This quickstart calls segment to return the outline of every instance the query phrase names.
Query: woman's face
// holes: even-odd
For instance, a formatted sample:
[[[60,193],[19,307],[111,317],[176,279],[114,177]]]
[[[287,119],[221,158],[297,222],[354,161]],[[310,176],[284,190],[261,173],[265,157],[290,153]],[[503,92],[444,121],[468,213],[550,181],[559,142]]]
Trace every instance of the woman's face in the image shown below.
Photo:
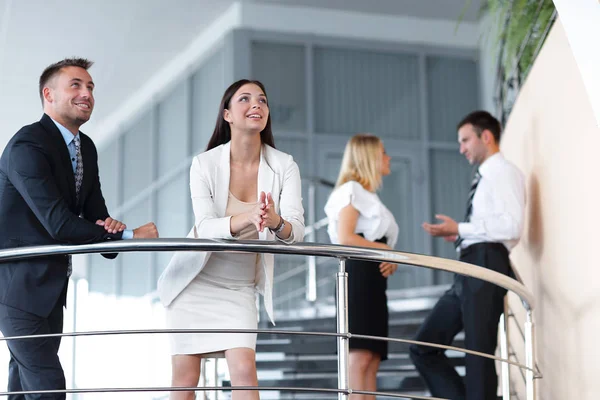
[[[391,157],[386,153],[384,145],[381,142],[380,147],[380,171],[382,176],[386,176],[390,174],[391,173],[390,164]]]
[[[224,112],[224,119],[230,124],[232,131],[237,130],[248,132],[260,132],[264,130],[268,121],[269,113],[269,109],[266,96],[260,87],[255,84],[249,83],[244,85],[232,96],[229,106]]]

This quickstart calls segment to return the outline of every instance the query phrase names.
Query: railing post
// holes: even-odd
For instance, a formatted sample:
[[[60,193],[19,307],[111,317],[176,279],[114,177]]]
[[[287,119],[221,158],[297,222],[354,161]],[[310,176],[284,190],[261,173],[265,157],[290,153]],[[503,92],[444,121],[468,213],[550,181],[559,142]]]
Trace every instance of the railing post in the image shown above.
[[[532,318],[532,310],[527,310],[525,325],[525,344],[526,360],[525,364],[529,369],[526,370],[526,384],[527,400],[536,400],[536,394],[534,380],[534,344],[533,340],[534,336],[534,326]]]
[[[307,260],[308,264],[306,282],[306,290],[305,297],[307,301],[314,302],[317,300],[317,287],[316,264],[316,256],[308,256]],[[315,227],[316,217],[316,187],[313,181],[308,186],[308,217],[309,225],[313,227],[305,241],[316,242],[316,231]]]
[[[218,387],[219,385],[218,380],[219,376],[218,365],[219,358],[214,357],[214,383],[215,387]],[[215,395],[214,400],[218,400],[219,395],[219,391],[217,388],[214,393]]]
[[[504,304],[504,312],[500,319],[500,354],[503,359],[509,359],[509,350],[508,328],[508,299],[505,295]],[[511,396],[510,391],[510,366],[507,362],[502,362],[501,367],[501,373],[502,395],[503,400],[510,400]]]
[[[78,301],[78,287],[79,278],[73,278],[72,286],[73,288],[73,304],[72,308],[73,324],[73,330],[75,333],[78,329],[78,322],[77,318],[78,308],[77,309]],[[77,337],[72,337],[72,366],[71,385],[73,389],[77,388],[76,376],[77,366]],[[73,400],[77,400],[80,396],[77,394],[73,394],[72,397]]]
[[[204,387],[208,386],[207,381],[207,373],[206,368],[207,370],[207,365],[206,358],[202,358],[200,362],[201,373],[200,378],[200,387]],[[208,393],[205,391],[203,391],[201,397],[202,400],[208,400]]]
[[[347,291],[348,285],[348,275],[345,268],[346,259],[339,258],[339,270],[336,276],[336,300],[337,322],[337,332],[341,334],[348,334],[348,295]],[[348,372],[349,352],[349,338],[344,336],[337,337],[338,363],[338,389],[345,390],[349,390],[349,376]],[[338,400],[348,400],[348,393],[338,393]]]

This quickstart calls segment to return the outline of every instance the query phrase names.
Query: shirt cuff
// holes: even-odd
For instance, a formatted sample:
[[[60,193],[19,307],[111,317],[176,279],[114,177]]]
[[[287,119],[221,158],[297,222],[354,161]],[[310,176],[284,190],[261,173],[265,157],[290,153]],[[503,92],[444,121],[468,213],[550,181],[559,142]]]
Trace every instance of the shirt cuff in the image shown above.
[[[458,228],[459,236],[463,238],[465,238],[471,235],[474,235],[475,231],[475,226],[471,223],[465,223],[463,222],[458,224]]]
[[[122,239],[124,240],[133,239],[133,230],[132,230],[127,229],[122,232]]]
[[[275,239],[282,242],[286,244],[292,244],[296,241],[295,240],[293,228],[293,224],[291,227],[292,227],[291,231],[290,236],[286,239],[281,238],[274,233],[274,235]]]

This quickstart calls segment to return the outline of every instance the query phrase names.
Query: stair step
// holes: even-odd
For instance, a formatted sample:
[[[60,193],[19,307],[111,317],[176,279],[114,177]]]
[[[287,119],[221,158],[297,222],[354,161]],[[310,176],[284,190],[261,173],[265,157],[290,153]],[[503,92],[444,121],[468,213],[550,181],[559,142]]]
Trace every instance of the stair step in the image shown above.
[[[333,336],[291,335],[267,332],[257,336],[257,366],[260,385],[276,387],[337,388],[337,338]],[[448,288],[444,285],[425,288],[407,289],[396,291],[388,291],[389,323],[389,337],[394,338],[412,339],[420,326],[441,294]],[[382,362],[377,378],[378,391],[428,396],[426,388],[408,355],[409,344],[401,342],[389,342],[389,360]],[[333,297],[328,297],[316,305],[301,301],[297,303],[298,309],[277,314],[277,326],[270,326],[267,320],[263,318],[260,323],[261,328],[284,331],[336,333],[336,311]],[[322,400],[337,399],[337,394],[297,393],[265,391],[260,393],[263,399],[300,399]],[[464,353],[450,350],[446,352],[459,374],[464,375]],[[459,333],[452,345],[458,347],[464,347],[464,333]]]
[[[301,355],[297,356],[280,353],[275,353],[279,357],[267,359],[257,356],[257,368],[262,371],[268,371],[279,372],[283,374],[297,372],[299,373],[312,371],[327,372],[337,372],[337,358],[335,354],[325,355]],[[385,372],[404,371],[414,370],[414,365],[407,354],[390,354],[389,359],[381,363],[380,370]],[[464,358],[461,353],[457,352],[449,351],[448,356],[452,361],[455,366],[459,366],[464,365]]]

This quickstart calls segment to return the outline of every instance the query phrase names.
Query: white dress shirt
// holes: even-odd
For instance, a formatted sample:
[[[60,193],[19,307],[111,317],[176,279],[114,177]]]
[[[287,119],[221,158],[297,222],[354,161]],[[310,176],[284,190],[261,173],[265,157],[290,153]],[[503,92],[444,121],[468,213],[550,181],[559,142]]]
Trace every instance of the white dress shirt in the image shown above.
[[[518,243],[522,233],[526,197],[524,176],[516,166],[504,158],[501,153],[496,153],[483,162],[479,168],[481,178],[475,192],[471,217],[469,222],[458,223],[459,234],[463,239],[460,247],[464,249],[473,244],[483,242],[499,242],[504,244],[509,251]]]

